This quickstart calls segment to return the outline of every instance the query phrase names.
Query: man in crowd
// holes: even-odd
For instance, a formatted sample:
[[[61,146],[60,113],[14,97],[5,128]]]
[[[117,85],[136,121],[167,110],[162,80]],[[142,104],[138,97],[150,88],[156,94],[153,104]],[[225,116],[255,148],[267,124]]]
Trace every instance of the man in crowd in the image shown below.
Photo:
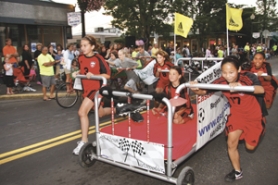
[[[13,64],[17,62],[17,60],[18,54],[16,49],[13,45],[12,47],[12,42],[10,38],[7,38],[6,40],[6,44],[3,48],[3,56],[6,57],[6,55],[11,55],[10,62],[11,63]]]

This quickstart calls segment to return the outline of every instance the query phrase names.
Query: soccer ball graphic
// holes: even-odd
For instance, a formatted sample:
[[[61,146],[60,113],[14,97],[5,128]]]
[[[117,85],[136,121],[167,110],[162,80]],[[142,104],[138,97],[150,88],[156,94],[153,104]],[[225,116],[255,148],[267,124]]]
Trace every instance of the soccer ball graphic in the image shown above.
[[[205,117],[205,110],[202,108],[200,108],[198,112],[198,122],[201,123],[204,121]]]

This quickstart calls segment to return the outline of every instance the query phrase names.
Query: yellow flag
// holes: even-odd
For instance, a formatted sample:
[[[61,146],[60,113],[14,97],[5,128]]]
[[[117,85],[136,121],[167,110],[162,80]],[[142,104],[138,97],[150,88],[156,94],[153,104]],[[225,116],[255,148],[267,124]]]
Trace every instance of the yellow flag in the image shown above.
[[[186,38],[190,29],[193,24],[193,20],[190,18],[178,13],[175,13],[175,19],[174,34],[182,36]]]
[[[238,31],[243,27],[242,16],[242,11],[243,11],[242,9],[238,9],[229,7],[228,3],[227,5],[226,3],[226,24],[228,29],[234,31]]]

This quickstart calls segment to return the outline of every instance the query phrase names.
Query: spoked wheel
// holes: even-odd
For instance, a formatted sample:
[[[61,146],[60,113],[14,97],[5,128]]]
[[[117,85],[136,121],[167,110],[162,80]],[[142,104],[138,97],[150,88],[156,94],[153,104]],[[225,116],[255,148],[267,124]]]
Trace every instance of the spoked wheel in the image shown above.
[[[78,99],[78,92],[77,90],[73,90],[73,91],[69,93],[67,92],[67,88],[66,84],[62,84],[56,91],[56,101],[58,104],[60,106],[64,108],[69,108],[75,105]]]
[[[187,167],[183,168],[178,177],[177,181],[177,185],[193,185],[195,180],[194,173],[193,169],[191,167],[185,166]]]
[[[96,147],[93,146],[92,143],[86,142],[88,143],[84,144],[79,153],[79,163],[83,168],[87,168],[92,166],[95,162],[94,158],[96,155]]]

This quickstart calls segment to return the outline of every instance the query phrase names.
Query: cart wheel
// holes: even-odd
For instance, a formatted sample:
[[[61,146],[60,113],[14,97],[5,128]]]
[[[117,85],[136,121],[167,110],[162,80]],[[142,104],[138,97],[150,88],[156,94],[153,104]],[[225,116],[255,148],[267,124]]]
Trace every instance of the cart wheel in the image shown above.
[[[192,168],[187,166],[184,168],[183,168],[178,177],[177,181],[177,185],[193,185],[195,180],[194,176],[194,172]]]
[[[96,147],[93,146],[92,143],[88,142],[85,144],[84,144],[79,153],[79,163],[83,168],[87,168],[92,166],[95,162],[94,157],[95,159],[96,153]]]

